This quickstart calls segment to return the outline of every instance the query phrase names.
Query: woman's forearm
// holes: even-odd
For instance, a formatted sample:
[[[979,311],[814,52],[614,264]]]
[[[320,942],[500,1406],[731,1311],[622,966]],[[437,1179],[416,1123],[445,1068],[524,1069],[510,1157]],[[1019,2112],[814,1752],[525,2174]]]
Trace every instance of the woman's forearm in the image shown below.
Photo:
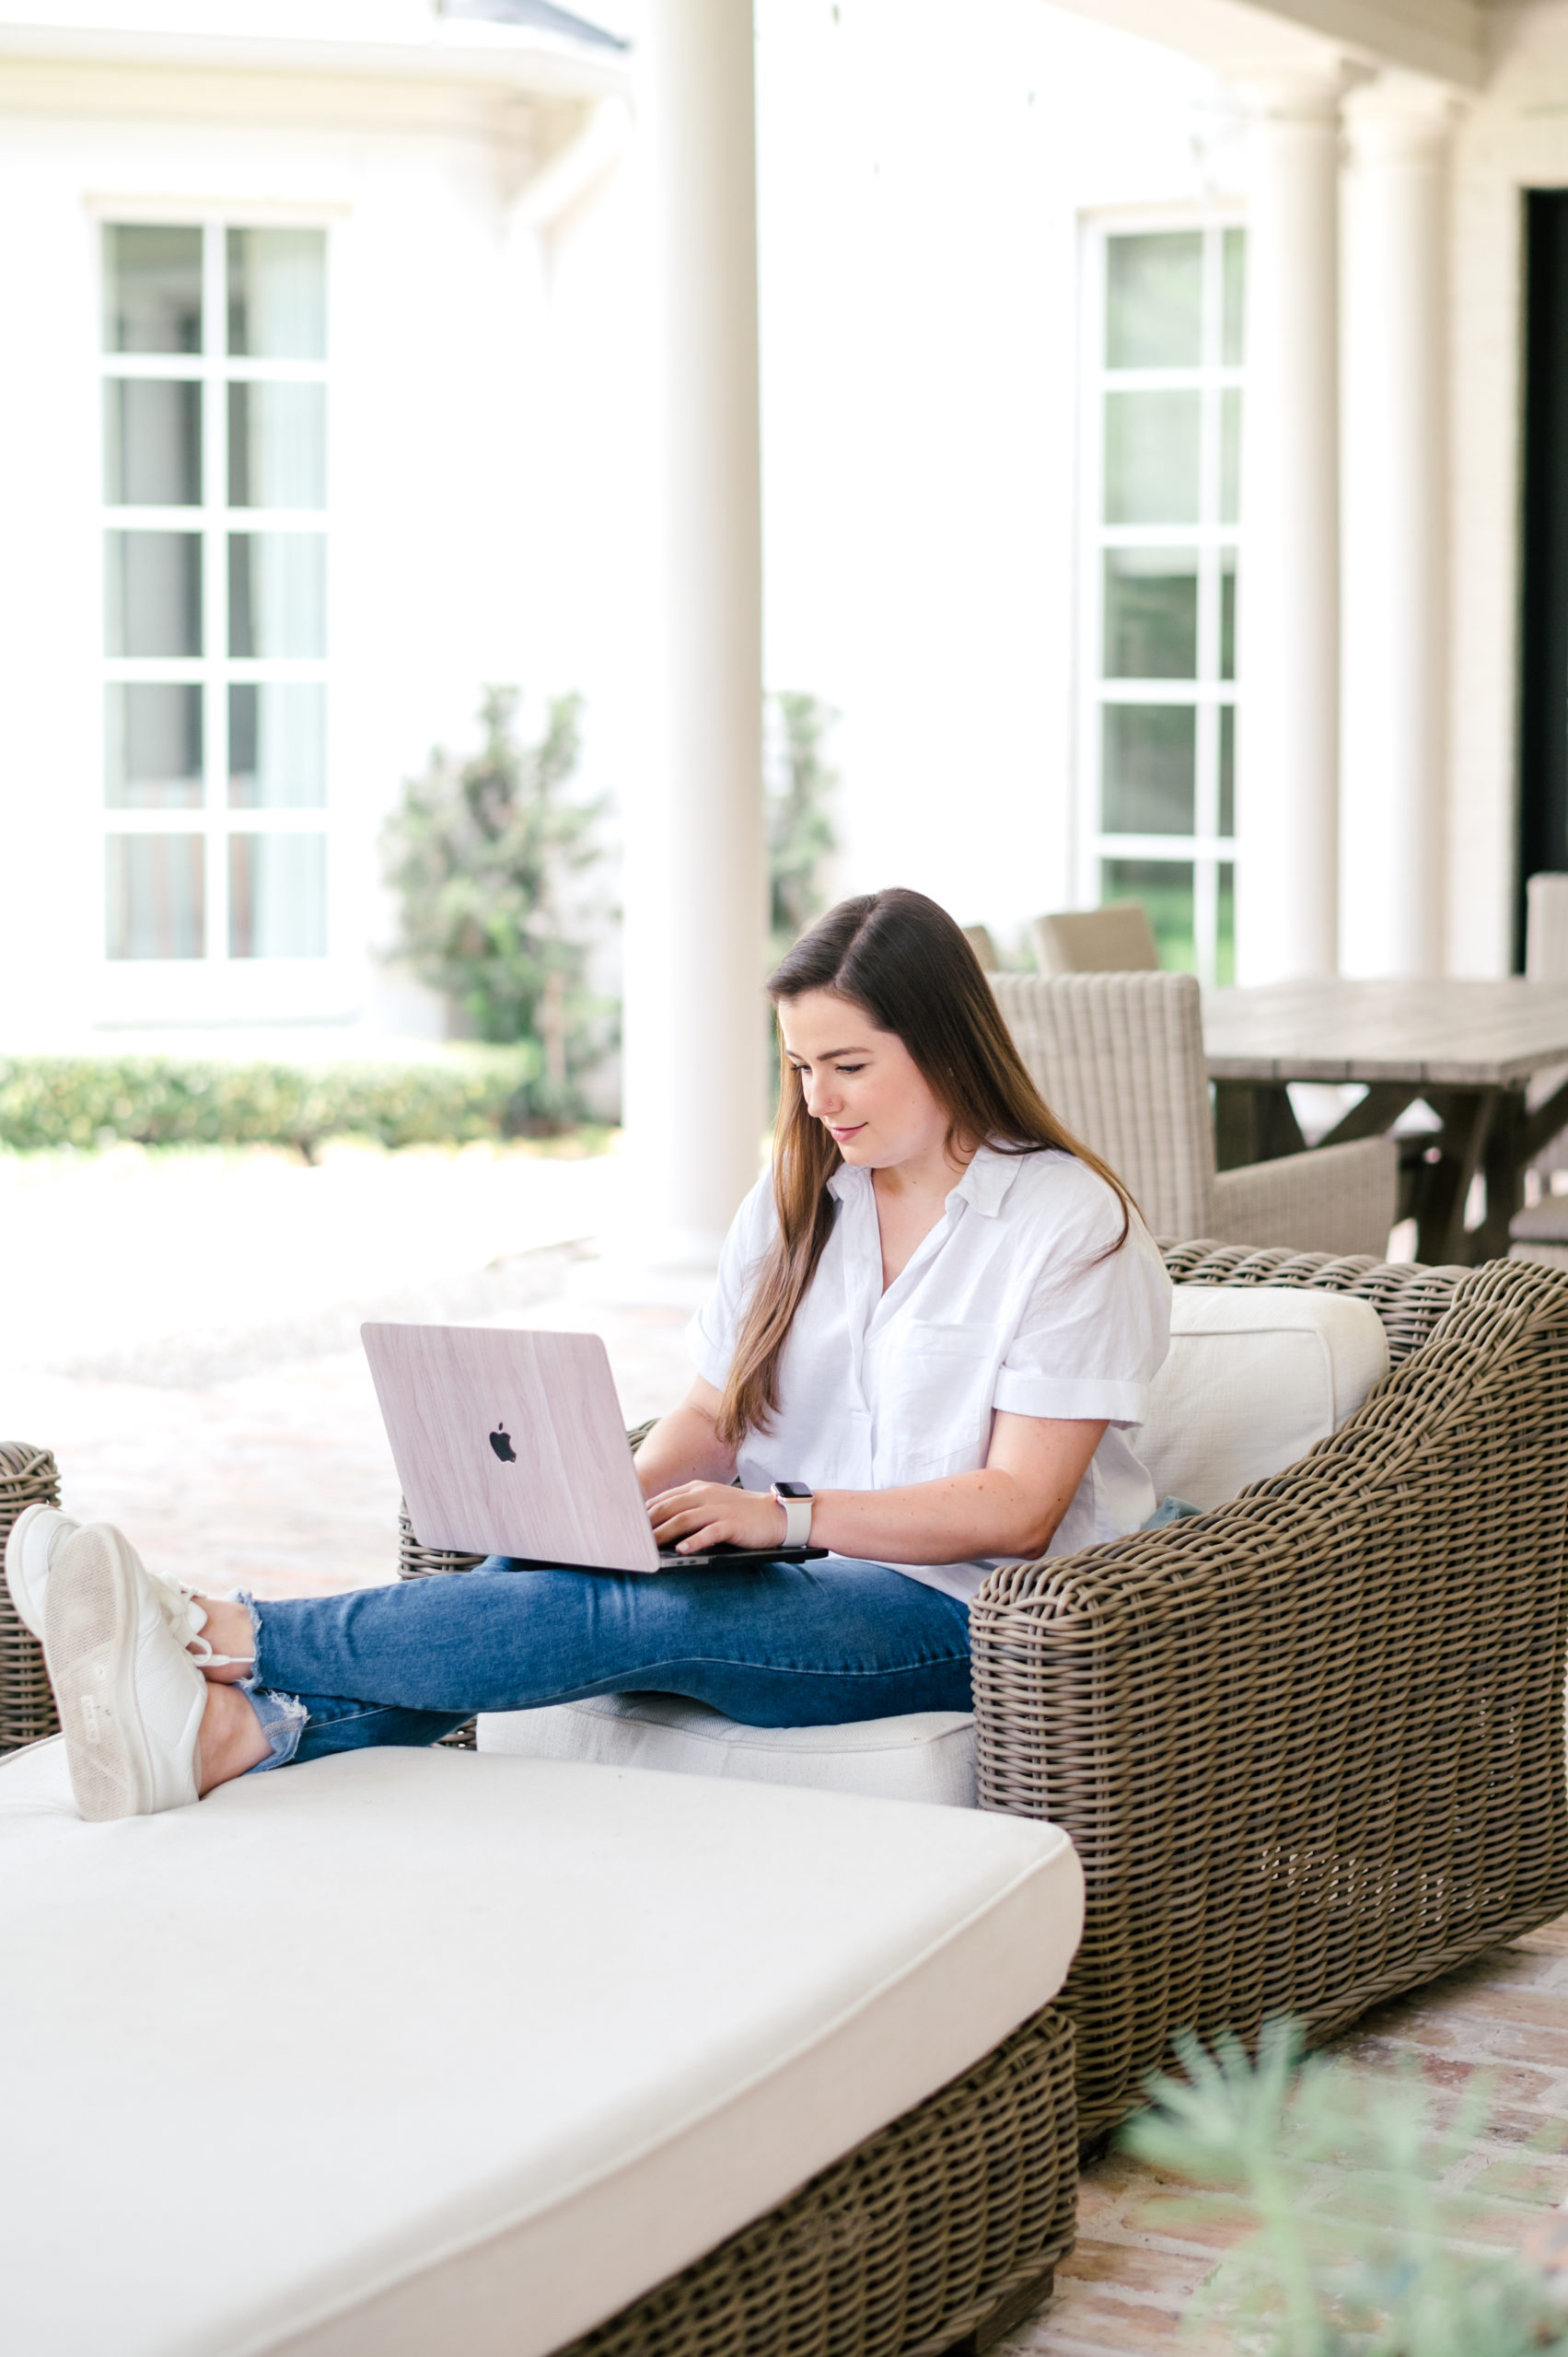
[[[908,1564],[958,1562],[979,1556],[1029,1559],[1045,1552],[1107,1428],[1104,1420],[1045,1420],[996,1411],[988,1464],[982,1469],[882,1491],[819,1490],[813,1500],[811,1542],[857,1559]],[[733,1469],[729,1451],[721,1472],[666,1479],[662,1454],[656,1475],[647,1457],[669,1426],[669,1462],[696,1438],[679,1420],[690,1411],[705,1411],[715,1447],[719,1395],[697,1385],[694,1399],[652,1434],[638,1460],[659,1544],[692,1550],[723,1543],[762,1550],[781,1544],[785,1527],[784,1510],[770,1493],[718,1487]]]
[[[638,1449],[634,1463],[645,1500],[680,1483],[695,1480],[729,1482],[735,1474],[735,1452],[719,1440],[713,1416],[688,1400],[658,1421]]]
[[[1045,1551],[1074,1492],[1075,1481],[1062,1493],[1045,1495],[1000,1468],[988,1468],[935,1480],[883,1491],[827,1491],[818,1492],[813,1504],[810,1541],[843,1554],[866,1560],[938,1564],[981,1556],[1034,1557]]]

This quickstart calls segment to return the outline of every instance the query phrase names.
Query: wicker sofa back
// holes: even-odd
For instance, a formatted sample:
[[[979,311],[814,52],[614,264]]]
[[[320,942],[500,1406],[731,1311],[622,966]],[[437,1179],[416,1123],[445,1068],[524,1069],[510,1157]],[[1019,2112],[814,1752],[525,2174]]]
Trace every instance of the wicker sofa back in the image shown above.
[[[1321,2039],[1391,1993],[1422,1983],[1568,1908],[1563,1690],[1568,1605],[1568,1274],[1513,1261],[1437,1271],[1194,1244],[1165,1249],[1179,1283],[1324,1286],[1372,1301],[1388,1328],[1393,1369],[1357,1412],[1298,1464],[1192,1521],[993,1574],[971,1609],[981,1805],[1050,1817],[1071,1831],[1088,1880],[1087,1928],[1063,2000],[1075,2024],[1080,2133],[1092,2143],[1131,2107],[1179,2030],[1254,2032],[1270,2014],[1295,2014]]]
[[[58,1717],[40,1644],[21,1620],[0,1577],[0,1754],[41,1740],[58,1730]],[[59,1472],[52,1452],[25,1443],[0,1443],[0,1561],[14,1523],[27,1508],[36,1504],[59,1504]]]

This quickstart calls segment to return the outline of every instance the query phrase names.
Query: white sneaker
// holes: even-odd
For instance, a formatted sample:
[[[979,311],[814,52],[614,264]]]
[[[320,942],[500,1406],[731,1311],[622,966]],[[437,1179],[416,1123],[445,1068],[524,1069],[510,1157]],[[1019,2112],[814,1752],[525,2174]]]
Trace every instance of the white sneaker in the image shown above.
[[[21,1620],[34,1637],[42,1640],[46,1590],[52,1559],[64,1539],[82,1527],[52,1504],[39,1504],[25,1508],[9,1533],[5,1554],[5,1577],[10,1598]]]
[[[54,1561],[64,1539],[84,1527],[52,1505],[37,1504],[24,1510],[11,1530],[5,1553],[5,1577],[13,1604],[23,1623],[41,1643],[45,1634],[48,1586]],[[145,1573],[169,1592],[171,1616],[177,1599],[184,1615],[185,1642],[197,1660],[211,1666],[226,1666],[250,1658],[218,1655],[203,1634],[207,1616],[196,1599],[196,1591],[163,1573],[142,1568]]]
[[[82,1817],[98,1821],[157,1812],[197,1800],[197,1741],[207,1698],[207,1682],[186,1646],[186,1601],[180,1592],[147,1573],[129,1543],[112,1525],[88,1524],[63,1539],[49,1568],[44,1643],[46,1663],[60,1715],[73,1788]]]

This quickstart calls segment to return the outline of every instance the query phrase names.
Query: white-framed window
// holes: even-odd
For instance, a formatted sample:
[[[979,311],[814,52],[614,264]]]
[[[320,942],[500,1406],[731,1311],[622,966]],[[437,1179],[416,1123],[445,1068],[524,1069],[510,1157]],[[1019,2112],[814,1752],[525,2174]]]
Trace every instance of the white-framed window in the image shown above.
[[[205,221],[102,223],[104,941],[110,961],[324,959],[327,942],[327,235],[321,228]]]
[[[1084,905],[1136,898],[1147,906],[1164,964],[1223,984],[1234,980],[1236,618],[1244,296],[1244,231],[1233,218],[1097,222],[1086,227],[1084,444],[1079,755],[1078,893]]]

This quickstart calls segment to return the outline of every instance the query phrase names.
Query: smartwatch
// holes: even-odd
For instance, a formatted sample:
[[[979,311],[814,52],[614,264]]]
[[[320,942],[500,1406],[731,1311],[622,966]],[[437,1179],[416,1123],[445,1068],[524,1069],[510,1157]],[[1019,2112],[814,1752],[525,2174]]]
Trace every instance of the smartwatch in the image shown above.
[[[786,1525],[784,1545],[787,1548],[805,1547],[809,1541],[814,1492],[807,1484],[797,1481],[775,1481],[772,1486],[772,1495],[784,1507]]]

